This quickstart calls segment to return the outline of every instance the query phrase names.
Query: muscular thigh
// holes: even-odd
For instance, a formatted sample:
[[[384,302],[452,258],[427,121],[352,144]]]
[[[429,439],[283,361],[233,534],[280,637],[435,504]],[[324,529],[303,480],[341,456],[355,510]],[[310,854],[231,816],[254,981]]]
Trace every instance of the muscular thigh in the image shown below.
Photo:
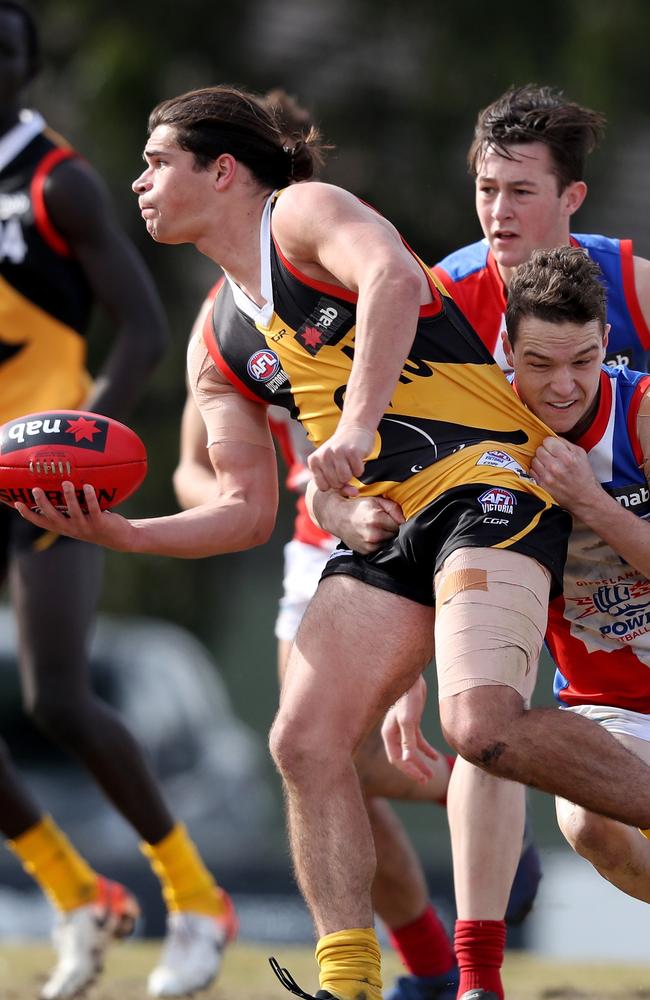
[[[302,620],[290,657],[281,697],[282,712],[289,715],[296,713],[318,726],[320,719],[327,720],[328,738],[336,738],[334,733],[346,734],[346,741],[358,742],[382,716],[389,705],[411,685],[430,660],[432,655],[433,609],[341,574],[322,581]]]
[[[650,765],[650,717],[645,714],[613,706],[597,705],[581,705],[558,710],[573,712],[589,719],[603,728],[627,749],[646,763]],[[561,798],[556,798],[556,811],[560,828],[571,839],[572,824],[589,817],[590,813],[573,803]]]

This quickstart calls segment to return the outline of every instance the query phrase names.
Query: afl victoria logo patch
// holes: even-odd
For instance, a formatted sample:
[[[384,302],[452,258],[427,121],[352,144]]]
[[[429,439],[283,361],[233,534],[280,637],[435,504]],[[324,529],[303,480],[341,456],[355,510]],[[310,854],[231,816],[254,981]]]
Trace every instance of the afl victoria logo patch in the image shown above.
[[[259,382],[266,382],[272,378],[280,369],[280,361],[278,355],[274,352],[268,349],[261,349],[252,354],[247,363],[247,371],[250,377]]]

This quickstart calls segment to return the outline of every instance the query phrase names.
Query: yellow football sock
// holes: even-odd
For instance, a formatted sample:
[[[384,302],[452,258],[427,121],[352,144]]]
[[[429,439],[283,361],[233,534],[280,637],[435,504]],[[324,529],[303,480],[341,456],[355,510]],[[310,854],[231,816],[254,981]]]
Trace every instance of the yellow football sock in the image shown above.
[[[640,829],[640,833],[645,837],[650,840],[650,829]]]
[[[203,862],[184,825],[178,823],[164,839],[154,845],[141,843],[141,850],[148,858],[152,868],[162,884],[163,895],[169,911],[190,911],[213,916],[223,916],[227,909],[223,894]]]
[[[7,841],[7,845],[19,858],[25,870],[40,886],[57,909],[65,912],[94,901],[98,896],[98,876],[76,850],[63,832],[49,816],[44,816],[40,821],[14,840]]]
[[[324,936],[318,942],[316,948],[316,956],[320,969],[319,981],[321,989],[327,990],[339,1000],[381,1000],[382,992],[380,947],[373,927],[372,928],[349,929]]]

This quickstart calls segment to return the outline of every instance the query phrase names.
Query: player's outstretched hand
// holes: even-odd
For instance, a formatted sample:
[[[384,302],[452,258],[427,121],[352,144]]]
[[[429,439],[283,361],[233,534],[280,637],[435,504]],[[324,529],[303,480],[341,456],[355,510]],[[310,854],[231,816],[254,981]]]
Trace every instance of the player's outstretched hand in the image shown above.
[[[421,675],[416,682],[387,712],[381,730],[385,749],[389,762],[413,780],[423,784],[433,777],[433,771],[426,759],[437,760],[439,756],[438,752],[429,744],[422,733],[420,725],[427,694],[426,680]]]
[[[62,512],[53,506],[42,489],[35,487],[32,492],[33,497],[40,510],[36,511],[19,502],[15,503],[15,508],[24,519],[45,530],[64,535],[120,551],[129,551],[133,528],[129,521],[116,513],[101,510],[93,486],[84,485],[83,490],[88,512],[84,512],[79,503],[73,483],[65,481],[62,486],[68,512]]]
[[[344,491],[352,478],[361,476],[367,458],[373,450],[375,439],[375,432],[362,427],[350,425],[339,426],[334,434],[308,457],[308,465],[317,487],[324,491],[332,489]],[[354,495],[357,489],[352,489],[348,495]]]

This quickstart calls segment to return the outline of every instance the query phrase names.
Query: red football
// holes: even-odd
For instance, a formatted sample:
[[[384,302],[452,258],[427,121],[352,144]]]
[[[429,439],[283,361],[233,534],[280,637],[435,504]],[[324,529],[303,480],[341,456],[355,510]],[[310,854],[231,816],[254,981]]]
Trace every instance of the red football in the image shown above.
[[[133,430],[112,418],[91,412],[68,410],[36,413],[15,418],[0,427],[0,501],[11,506],[18,500],[32,508],[36,508],[31,491],[35,486],[43,489],[54,506],[62,510],[66,508],[61,482],[68,480],[74,484],[81,506],[85,509],[82,487],[87,483],[94,487],[102,509],[109,509],[122,502],[135,491],[144,479],[147,469],[146,450],[141,440]]]

